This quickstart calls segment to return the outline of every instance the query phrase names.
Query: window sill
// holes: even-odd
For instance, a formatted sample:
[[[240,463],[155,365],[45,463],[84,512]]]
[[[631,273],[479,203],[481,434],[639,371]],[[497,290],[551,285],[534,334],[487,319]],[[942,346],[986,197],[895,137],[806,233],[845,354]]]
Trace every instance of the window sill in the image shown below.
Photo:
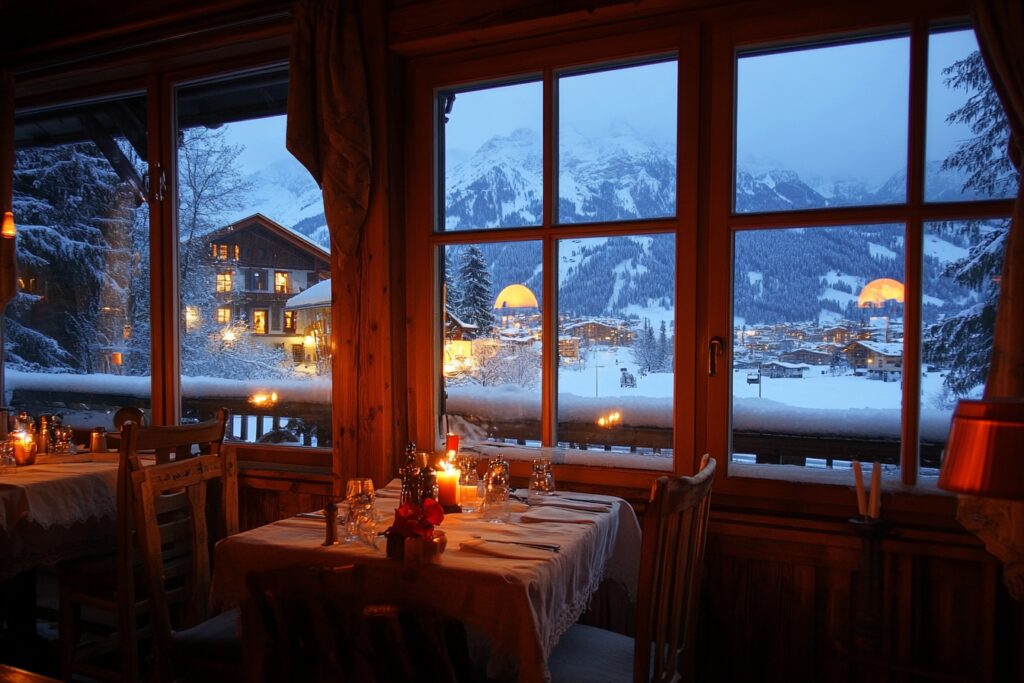
[[[730,479],[751,479],[777,481],[795,484],[813,484],[831,486],[844,486],[852,490],[855,486],[853,471],[835,470],[821,470],[793,465],[764,465],[740,463],[730,463],[728,467],[728,475]],[[937,488],[938,477],[919,476],[917,484],[913,486],[903,485],[898,468],[887,471],[883,469],[881,481],[882,493],[950,497],[956,495]],[[870,468],[866,468],[864,475],[864,484],[867,490],[870,484]]]
[[[595,467],[606,469],[623,469],[670,473],[675,470],[672,456],[648,456],[600,451],[587,451],[546,447],[531,447],[508,444],[477,443],[468,445],[463,449],[488,458],[501,455],[510,461],[530,461],[540,458],[549,458],[555,466]]]

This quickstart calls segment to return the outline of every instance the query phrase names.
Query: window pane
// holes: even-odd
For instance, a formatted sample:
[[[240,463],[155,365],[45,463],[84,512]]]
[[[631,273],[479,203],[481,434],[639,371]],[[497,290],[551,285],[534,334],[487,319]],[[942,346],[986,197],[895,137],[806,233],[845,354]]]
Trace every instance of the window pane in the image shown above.
[[[558,221],[562,223],[600,222],[670,217],[676,214],[676,157],[677,61],[673,60],[559,77],[558,82],[558,147],[559,161],[558,190]]]
[[[178,124],[180,287],[183,310],[193,320],[181,329],[182,419],[207,419],[220,405],[230,408],[229,435],[240,440],[325,447],[331,444],[330,290],[329,239],[320,192],[315,182],[285,148],[286,69],[277,70],[180,88],[177,92]]]
[[[902,225],[870,225],[844,227],[746,231],[735,235],[732,446],[733,461],[825,467],[857,458],[898,465],[900,455],[904,237]]]
[[[5,376],[8,404],[15,411],[26,410],[33,415],[62,412],[66,424],[77,427],[102,426],[113,430],[112,415],[122,405],[149,409],[151,393],[149,255],[149,214],[142,181],[147,172],[146,98],[136,96],[23,115],[16,117],[13,210],[17,228],[18,291],[4,312]]]
[[[973,29],[931,34],[929,42],[925,198],[929,201],[959,201],[975,199],[1011,198],[1016,195],[1019,175],[1013,167],[1008,155],[1009,126],[1002,106],[995,92],[980,53]]]
[[[562,240],[559,244],[559,290],[558,399],[557,438],[559,447],[671,458],[673,429],[675,237],[672,233],[623,237]]]
[[[988,372],[1002,265],[1009,219],[989,221],[959,221],[925,223],[922,318],[921,442],[920,453],[922,473],[937,474],[956,401],[961,398],[981,398]]]
[[[909,42],[905,37],[739,57],[737,66],[735,209],[737,213],[902,203],[906,200],[906,180]]]
[[[541,436],[541,318],[542,258],[541,241],[529,241],[445,246],[441,248],[444,301],[442,373],[445,398],[443,403],[448,431],[479,441],[487,440],[539,445]]]
[[[449,231],[486,228],[536,226],[542,222],[543,109],[542,82],[535,81],[460,92],[448,91],[439,94],[440,138],[443,142],[442,169],[444,205],[439,221],[439,229]]]

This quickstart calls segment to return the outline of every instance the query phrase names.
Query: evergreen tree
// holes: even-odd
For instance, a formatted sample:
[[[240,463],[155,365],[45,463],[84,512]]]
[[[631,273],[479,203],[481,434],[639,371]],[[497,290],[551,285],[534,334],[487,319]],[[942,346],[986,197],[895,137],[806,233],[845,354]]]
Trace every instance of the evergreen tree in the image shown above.
[[[443,274],[442,280],[445,290],[445,306],[447,311],[458,314],[461,309],[461,300],[462,298],[458,280],[456,278],[456,269],[453,254],[453,246],[442,247],[443,251],[443,260],[442,264]]]
[[[12,367],[29,371],[67,372],[84,373],[109,371],[110,351],[121,344],[126,297],[130,282],[130,237],[135,208],[134,193],[120,178],[93,143],[76,143],[49,147],[36,147],[17,151],[14,179],[14,212],[19,217],[18,260],[23,287],[12,302],[5,317],[5,361]]]
[[[970,221],[958,224],[962,234],[973,234],[976,238],[966,256],[947,265],[943,274],[960,285],[978,291],[980,301],[927,328],[923,356],[929,362],[947,364],[950,369],[943,384],[954,396],[962,396],[985,382],[988,373],[998,295],[998,277],[1001,272],[1009,220],[984,222]],[[943,163],[943,169],[957,169],[967,174],[963,190],[974,190],[985,196],[1011,196],[1020,178],[1006,155],[1009,127],[1002,107],[991,83],[980,52],[976,52],[944,69],[945,81],[948,86],[972,92],[964,105],[949,114],[947,122],[967,124],[975,136],[960,143]]]
[[[640,371],[645,373],[657,370],[660,364],[658,343],[655,338],[654,331],[649,320],[645,318],[642,329],[635,339],[632,349],[633,358]]]
[[[492,284],[491,277],[482,253],[476,245],[470,245],[463,252],[460,265],[459,276],[461,288],[459,315],[464,322],[477,325],[477,335],[485,335],[494,324]]]

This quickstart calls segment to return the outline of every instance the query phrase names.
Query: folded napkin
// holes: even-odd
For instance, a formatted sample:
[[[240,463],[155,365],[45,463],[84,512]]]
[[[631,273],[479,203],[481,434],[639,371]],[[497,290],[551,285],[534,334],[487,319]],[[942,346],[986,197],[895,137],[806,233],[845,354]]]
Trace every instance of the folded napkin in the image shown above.
[[[529,505],[537,507],[554,507],[572,510],[603,513],[609,512],[611,508],[608,504],[570,500],[556,497],[538,496],[534,496],[529,499]]]
[[[526,523],[554,522],[569,523],[595,523],[596,519],[592,514],[582,510],[571,510],[560,507],[548,506],[535,506],[525,513],[521,514],[520,521]]]
[[[388,483],[385,487],[376,490],[376,496],[384,498],[399,498],[401,494],[401,479],[395,478]]]
[[[505,558],[535,560],[544,560],[550,558],[552,554],[550,551],[508,543],[490,542],[484,539],[471,539],[460,543],[459,547],[462,552]]]

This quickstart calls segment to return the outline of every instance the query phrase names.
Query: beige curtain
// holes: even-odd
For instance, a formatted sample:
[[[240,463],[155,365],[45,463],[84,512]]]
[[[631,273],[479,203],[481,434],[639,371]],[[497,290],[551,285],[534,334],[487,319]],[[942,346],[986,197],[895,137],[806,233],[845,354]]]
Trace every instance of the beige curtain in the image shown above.
[[[332,236],[332,246],[348,258],[357,251],[368,209],[371,180],[371,136],[366,70],[357,1],[352,0],[297,0],[294,6],[294,30],[291,51],[287,127],[287,148],[310,172],[322,188],[327,222]]]
[[[1011,131],[1009,155],[1015,166],[1022,171],[1024,135],[1024,3],[1019,0],[975,0],[974,24],[982,54],[995,88],[1005,109]],[[1024,184],[1018,190],[1004,256],[991,365],[985,391],[986,397],[1013,397],[1024,399],[1024,233]],[[958,520],[985,542],[986,548],[1004,562],[1004,582],[1017,600],[1024,600],[1024,503],[962,497],[959,505]]]

